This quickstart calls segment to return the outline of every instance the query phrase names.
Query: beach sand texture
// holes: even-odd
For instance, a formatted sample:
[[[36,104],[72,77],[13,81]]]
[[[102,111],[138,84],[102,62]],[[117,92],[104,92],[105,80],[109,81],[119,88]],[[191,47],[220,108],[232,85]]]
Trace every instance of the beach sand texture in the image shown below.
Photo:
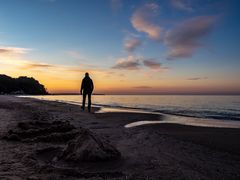
[[[124,128],[125,125],[136,121],[153,120],[162,120],[164,117],[160,115],[144,113],[130,112],[92,113],[82,112],[79,106],[57,102],[43,101],[34,99],[9,96],[0,96],[0,179],[12,179],[16,180],[27,179],[31,180],[44,179],[62,179],[66,180],[85,179],[194,179],[240,179],[240,129],[220,128],[198,127],[174,124],[152,124],[129,128]]]

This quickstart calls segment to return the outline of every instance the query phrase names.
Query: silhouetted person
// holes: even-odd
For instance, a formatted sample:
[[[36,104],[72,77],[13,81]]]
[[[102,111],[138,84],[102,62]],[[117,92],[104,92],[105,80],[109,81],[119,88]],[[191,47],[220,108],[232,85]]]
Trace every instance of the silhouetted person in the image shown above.
[[[93,91],[94,87],[92,79],[90,78],[88,73],[85,73],[85,76],[83,80],[82,81],[80,93],[83,95],[82,108],[84,111],[85,107],[86,96],[88,96],[88,112],[91,112],[91,95]]]

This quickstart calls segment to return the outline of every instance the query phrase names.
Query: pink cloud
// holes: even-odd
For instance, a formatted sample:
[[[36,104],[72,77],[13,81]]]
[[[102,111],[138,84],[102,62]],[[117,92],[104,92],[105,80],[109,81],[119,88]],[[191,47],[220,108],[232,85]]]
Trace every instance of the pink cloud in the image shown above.
[[[165,42],[168,47],[169,47],[168,58],[169,59],[184,58],[191,57],[197,48],[202,47],[202,44],[200,43],[200,39],[210,33],[216,20],[216,16],[198,16],[185,21],[179,24],[173,29],[171,30],[166,33]]]
[[[162,67],[161,63],[155,61],[157,60],[154,59],[145,59],[144,61],[143,59],[143,64],[147,67],[151,69],[157,70],[162,68]]]
[[[139,70],[144,68],[145,67],[146,67],[153,71],[167,70],[170,68],[162,66],[163,65],[159,62],[157,62],[157,59],[152,58],[146,59],[142,57],[138,57],[130,55],[131,56],[125,57],[127,58],[122,58],[118,59],[116,63],[112,68],[117,69],[134,70]]]
[[[150,4],[145,4],[145,5],[137,9],[134,13],[131,19],[131,22],[133,26],[137,31],[146,33],[148,36],[150,38],[154,40],[160,40],[160,36],[161,30],[160,26],[159,26],[153,22],[153,18],[155,17],[157,10],[158,12],[159,7],[157,4],[153,3],[148,3]]]
[[[118,59],[116,63],[112,68],[117,69],[135,70],[139,69],[140,63],[140,62],[139,58],[138,58],[134,56],[129,56],[126,58],[122,58]]]
[[[131,38],[133,39],[127,39],[124,44],[124,49],[129,52],[130,52],[134,51],[137,47],[141,45],[141,43],[140,39],[136,38]]]

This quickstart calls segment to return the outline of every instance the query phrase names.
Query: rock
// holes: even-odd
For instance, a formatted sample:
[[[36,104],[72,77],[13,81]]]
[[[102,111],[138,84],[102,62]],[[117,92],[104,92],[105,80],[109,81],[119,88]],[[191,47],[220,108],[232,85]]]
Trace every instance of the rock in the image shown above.
[[[65,148],[61,157],[61,159],[63,159],[67,161],[79,162],[84,161],[94,162],[101,161],[107,161],[119,159],[121,156],[120,152],[117,149],[104,139],[102,137],[101,139],[94,134],[88,130],[82,130],[76,138],[68,143],[67,147]]]

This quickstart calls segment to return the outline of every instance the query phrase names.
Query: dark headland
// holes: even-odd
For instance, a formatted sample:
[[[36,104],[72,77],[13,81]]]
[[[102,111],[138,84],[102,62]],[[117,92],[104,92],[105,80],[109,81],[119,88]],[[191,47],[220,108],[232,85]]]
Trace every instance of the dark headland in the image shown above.
[[[36,95],[47,95],[48,93],[44,85],[40,84],[37,80],[32,77],[21,76],[17,78],[13,78],[9,76],[1,74],[0,75],[0,94],[17,94]]]

